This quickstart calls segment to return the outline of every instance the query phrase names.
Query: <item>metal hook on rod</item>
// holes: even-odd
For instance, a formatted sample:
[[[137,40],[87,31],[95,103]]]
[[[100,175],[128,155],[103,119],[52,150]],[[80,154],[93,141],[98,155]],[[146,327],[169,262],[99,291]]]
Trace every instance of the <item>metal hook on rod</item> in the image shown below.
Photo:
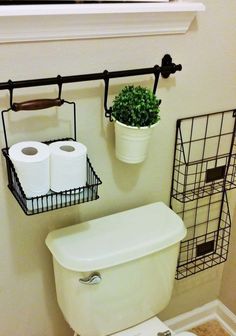
[[[155,78],[153,88],[153,94],[157,94],[156,93],[157,88],[160,75],[160,69],[158,65],[155,65],[153,69],[154,69],[154,74]]]
[[[9,93],[10,97],[9,95],[10,108],[13,110],[14,110],[13,101],[13,82],[10,80],[8,80],[9,88]]]
[[[58,84],[57,82],[58,86],[58,99],[61,100],[62,100],[61,97],[62,90],[62,86],[63,82],[62,83],[62,78],[59,74],[57,77],[57,80]]]
[[[104,103],[105,117],[109,118],[109,121],[113,121],[111,114],[112,112],[112,107],[108,108],[107,103],[108,98],[109,84],[109,73],[106,69],[103,73],[104,75],[104,81],[105,85],[104,92]]]
[[[153,93],[155,96],[157,88],[159,80],[160,75],[161,71],[160,73],[160,67],[157,65],[155,65],[153,69],[154,69],[154,74],[155,78],[153,88]],[[161,103],[161,99],[159,99],[159,103],[158,105],[159,107]]]

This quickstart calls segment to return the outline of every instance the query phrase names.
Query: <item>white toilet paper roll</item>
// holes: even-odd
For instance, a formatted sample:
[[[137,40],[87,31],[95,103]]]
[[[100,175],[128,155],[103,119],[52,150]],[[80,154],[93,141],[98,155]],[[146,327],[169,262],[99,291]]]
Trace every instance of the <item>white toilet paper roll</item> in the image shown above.
[[[26,141],[15,144],[9,148],[9,156],[13,163],[20,182],[25,193],[28,198],[37,196],[44,195],[49,191],[50,187],[50,181],[49,160],[50,152],[48,146],[42,143],[35,141]]]
[[[86,185],[87,177],[86,163],[87,161],[87,148],[82,144],[78,142],[72,141],[58,141],[49,145],[50,152],[51,154],[50,158],[51,184],[51,189],[56,192],[58,192],[81,187]]]

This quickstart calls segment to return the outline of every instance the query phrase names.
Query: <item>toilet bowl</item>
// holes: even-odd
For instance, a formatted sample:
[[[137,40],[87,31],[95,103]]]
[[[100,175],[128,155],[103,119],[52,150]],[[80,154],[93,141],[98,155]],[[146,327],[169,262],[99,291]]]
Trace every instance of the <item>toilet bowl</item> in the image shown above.
[[[80,336],[155,336],[159,333],[167,331],[168,327],[155,316],[167,306],[171,298],[173,288],[178,255],[180,242],[184,237],[186,232],[182,219],[162,202],[158,202],[137,208],[64,228],[51,232],[46,239],[46,245],[52,253],[56,287],[57,301],[65,319],[73,330]],[[189,336],[194,334],[184,333],[180,336]]]

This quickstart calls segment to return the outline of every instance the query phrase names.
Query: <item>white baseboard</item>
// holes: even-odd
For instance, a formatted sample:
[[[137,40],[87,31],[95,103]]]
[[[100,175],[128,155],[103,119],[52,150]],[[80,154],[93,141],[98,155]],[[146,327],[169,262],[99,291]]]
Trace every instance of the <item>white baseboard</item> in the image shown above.
[[[210,320],[214,319],[218,321],[231,336],[236,336],[236,317],[220,300],[215,300],[211,302],[193,310],[189,312],[179,315],[172,319],[165,321],[169,328],[176,332],[187,330],[202,324]]]

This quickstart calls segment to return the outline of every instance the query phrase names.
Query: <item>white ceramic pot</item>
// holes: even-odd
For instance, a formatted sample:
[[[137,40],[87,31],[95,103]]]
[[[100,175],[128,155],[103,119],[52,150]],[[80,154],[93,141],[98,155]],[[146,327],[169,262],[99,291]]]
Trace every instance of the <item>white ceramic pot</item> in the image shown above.
[[[116,157],[120,160],[127,163],[136,164],[144,161],[147,155],[148,146],[152,132],[153,128],[157,125],[157,123],[152,125],[149,127],[136,127],[128,126],[116,120],[115,123],[115,133],[116,153]]]

